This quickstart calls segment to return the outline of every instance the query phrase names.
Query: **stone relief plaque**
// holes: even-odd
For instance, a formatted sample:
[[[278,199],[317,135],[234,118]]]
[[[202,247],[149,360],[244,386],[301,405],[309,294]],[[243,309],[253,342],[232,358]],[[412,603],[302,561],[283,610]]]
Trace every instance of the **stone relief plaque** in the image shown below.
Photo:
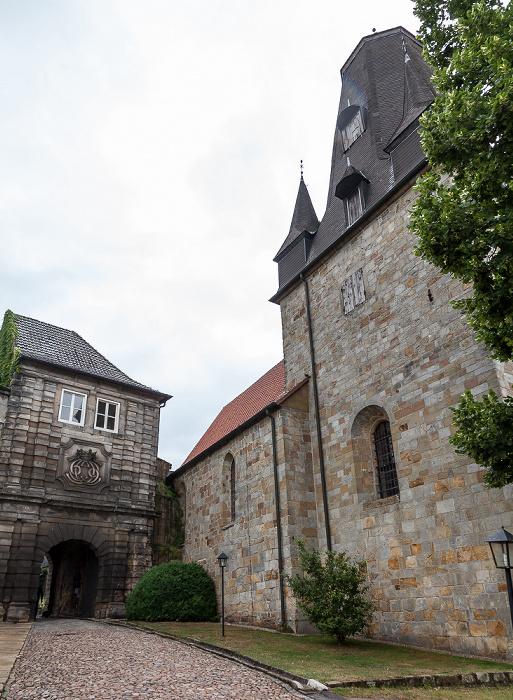
[[[75,439],[70,439],[69,441],[61,445],[58,469],[56,478],[69,490],[79,490],[86,492],[98,493],[109,484],[110,479],[111,453],[106,450],[104,445],[91,443],[87,441]]]

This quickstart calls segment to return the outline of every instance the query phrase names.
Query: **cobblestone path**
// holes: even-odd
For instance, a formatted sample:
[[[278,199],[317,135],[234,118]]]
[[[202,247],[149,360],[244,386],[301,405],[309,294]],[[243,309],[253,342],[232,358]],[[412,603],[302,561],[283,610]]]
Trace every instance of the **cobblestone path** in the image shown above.
[[[36,622],[22,652],[15,665],[7,687],[6,700],[22,700],[35,698],[43,700],[106,700],[132,698],[159,700],[208,700],[212,699],[263,700],[291,700],[305,697],[273,681],[268,677],[237,664],[174,641],[145,633],[82,620],[45,620]]]

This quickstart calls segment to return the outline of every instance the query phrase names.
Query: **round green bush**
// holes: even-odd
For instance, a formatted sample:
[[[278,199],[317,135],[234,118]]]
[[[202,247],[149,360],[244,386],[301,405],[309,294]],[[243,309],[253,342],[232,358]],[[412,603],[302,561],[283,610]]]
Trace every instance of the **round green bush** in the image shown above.
[[[210,576],[199,564],[173,561],[152,568],[145,573],[136,585],[126,604],[126,615],[128,620],[162,621],[214,621],[218,619],[216,613],[216,597],[214,583]]]

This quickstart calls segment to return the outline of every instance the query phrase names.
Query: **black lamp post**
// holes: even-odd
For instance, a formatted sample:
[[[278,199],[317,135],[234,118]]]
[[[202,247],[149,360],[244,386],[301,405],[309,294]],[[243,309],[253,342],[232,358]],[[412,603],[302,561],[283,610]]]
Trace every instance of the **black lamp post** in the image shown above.
[[[222,636],[225,636],[224,621],[224,570],[226,566],[228,558],[227,554],[221,553],[217,558],[219,565],[221,569],[222,577],[222,591],[221,589],[222,597],[222,615],[221,613],[222,621]]]
[[[511,572],[513,565],[513,535],[502,527],[501,530],[487,540],[490,546],[496,567],[505,570],[511,618],[513,626],[513,590]]]

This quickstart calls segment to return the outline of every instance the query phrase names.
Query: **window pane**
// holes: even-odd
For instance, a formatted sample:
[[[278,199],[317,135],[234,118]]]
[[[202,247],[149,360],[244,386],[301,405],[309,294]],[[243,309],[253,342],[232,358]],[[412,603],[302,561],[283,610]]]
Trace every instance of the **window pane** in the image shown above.
[[[75,408],[73,411],[72,418],[72,422],[75,423],[79,424],[81,423],[82,409],[80,408]]]
[[[114,430],[115,428],[115,418],[109,416],[107,419],[107,429],[110,430]]]
[[[61,420],[68,421],[70,420],[70,406],[67,406],[63,404],[61,408],[60,417]]]
[[[387,420],[378,425],[374,433],[375,448],[378,471],[379,489],[381,498],[385,498],[399,493],[399,489],[390,426]]]
[[[96,417],[96,427],[101,428],[103,428],[105,424],[105,416],[98,413]]]
[[[99,401],[98,404],[98,413],[101,414],[105,414],[106,412],[106,402],[104,401]]]
[[[72,404],[73,394],[65,391],[63,393],[62,401],[62,405],[67,407],[70,408]]]
[[[116,413],[117,405],[115,404],[108,404],[108,415],[114,417],[115,419]]]

